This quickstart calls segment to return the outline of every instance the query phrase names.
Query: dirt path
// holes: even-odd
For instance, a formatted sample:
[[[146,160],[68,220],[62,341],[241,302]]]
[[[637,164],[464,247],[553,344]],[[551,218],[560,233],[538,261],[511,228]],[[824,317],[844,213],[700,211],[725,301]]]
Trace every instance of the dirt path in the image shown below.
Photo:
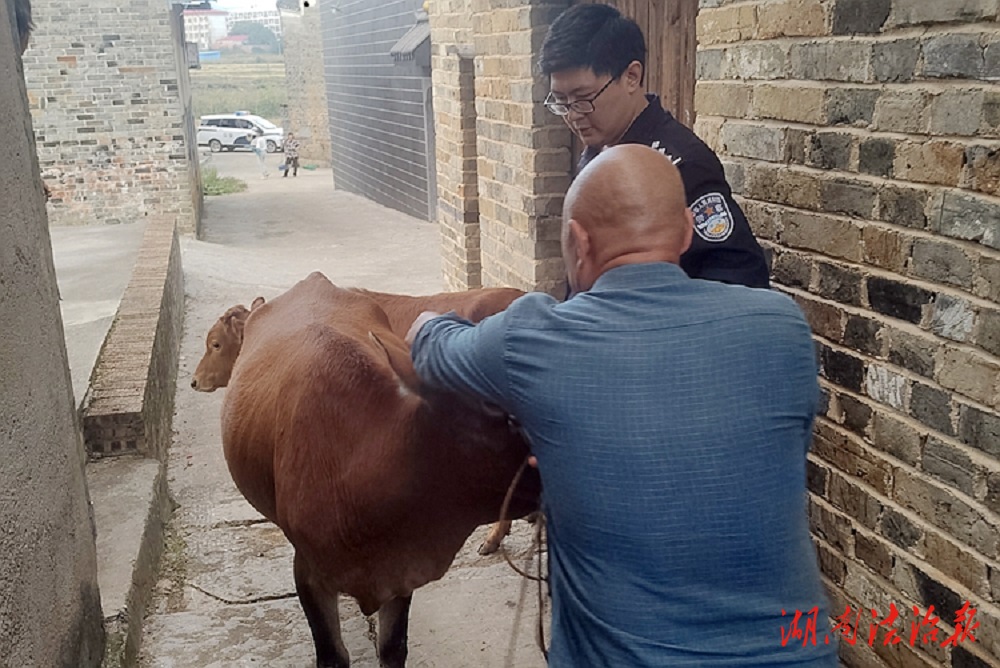
[[[201,355],[206,330],[228,306],[249,303],[256,296],[274,297],[313,270],[323,271],[337,284],[416,294],[440,291],[437,228],[332,188],[330,170],[300,171],[298,178],[281,178],[276,169],[280,156],[270,156],[271,178],[261,180],[252,153],[213,155],[219,173],[247,179],[248,192],[207,200],[204,241],[185,239],[182,244],[187,300],[176,404],[175,437],[169,461],[169,486],[177,507],[170,526],[164,568],[144,634],[141,665],[147,668],[224,668],[256,666],[305,668],[316,664],[307,624],[295,597],[291,573],[291,550],[278,529],[266,522],[243,500],[230,480],[221,449],[218,417],[224,390],[207,396],[190,390],[190,376]],[[446,578],[416,592],[411,613],[409,666],[532,668],[545,665],[534,645],[535,589],[512,573],[499,557],[481,558],[474,553],[484,529],[470,540]],[[368,623],[351,602],[342,606],[344,637],[356,667],[378,666]],[[531,530],[522,524],[508,542],[516,555],[527,550]]]

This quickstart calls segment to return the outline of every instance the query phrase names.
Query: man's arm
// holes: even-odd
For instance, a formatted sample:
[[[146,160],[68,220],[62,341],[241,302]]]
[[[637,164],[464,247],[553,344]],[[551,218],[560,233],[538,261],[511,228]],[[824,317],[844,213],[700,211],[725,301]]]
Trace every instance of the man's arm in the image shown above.
[[[686,174],[683,165],[681,167],[688,193],[689,206],[694,214],[695,228],[691,247],[681,258],[681,266],[690,277],[758,288],[769,288],[769,272],[763,251],[755,238],[744,213],[733,198],[720,164],[717,175],[703,168],[690,169],[693,174]]]
[[[430,386],[476,396],[491,402],[509,412],[513,409],[504,359],[504,341],[508,318],[505,312],[486,319],[476,325],[451,314],[429,320],[416,332],[411,353],[415,368],[421,379]]]

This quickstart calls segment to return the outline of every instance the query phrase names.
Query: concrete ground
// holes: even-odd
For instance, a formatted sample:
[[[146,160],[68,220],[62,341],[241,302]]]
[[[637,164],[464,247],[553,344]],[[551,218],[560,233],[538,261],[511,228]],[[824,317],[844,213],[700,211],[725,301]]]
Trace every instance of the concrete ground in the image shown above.
[[[168,530],[166,555],[152,610],[145,624],[141,665],[147,668],[304,667],[314,665],[314,654],[307,624],[295,597],[291,569],[292,551],[278,529],[263,520],[242,498],[231,481],[222,455],[219,413],[225,390],[207,395],[190,390],[190,377],[202,354],[207,329],[231,304],[248,304],[258,295],[272,298],[316,269],[340,285],[416,294],[441,290],[436,227],[333,189],[330,170],[300,170],[298,178],[281,178],[275,168],[281,156],[268,156],[272,177],[261,179],[252,153],[212,155],[211,163],[224,175],[236,175],[249,181],[247,193],[207,199],[203,240],[182,239],[187,303],[174,421],[175,437],[168,464],[168,485],[177,507]],[[419,590],[414,596],[410,619],[410,666],[532,668],[545,665],[535,645],[536,585],[522,580],[497,556],[482,559],[474,552],[486,529],[473,536],[445,578]],[[350,600],[341,604],[345,642],[357,667],[377,667],[370,625]],[[507,543],[522,562],[530,544],[530,528],[521,522]]]
[[[117,311],[119,303],[129,281],[141,241],[145,225],[141,223],[120,225],[102,225],[87,227],[50,227],[54,261],[61,300],[60,302],[76,406],[82,403],[99,352]]]

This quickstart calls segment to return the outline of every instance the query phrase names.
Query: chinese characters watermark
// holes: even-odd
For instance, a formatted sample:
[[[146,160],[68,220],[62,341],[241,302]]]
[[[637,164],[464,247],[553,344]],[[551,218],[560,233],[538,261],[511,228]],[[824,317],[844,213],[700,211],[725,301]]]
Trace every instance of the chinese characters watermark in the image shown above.
[[[916,646],[918,639],[921,644],[937,644],[943,647],[956,646],[965,641],[977,641],[973,633],[979,626],[979,622],[975,620],[976,611],[967,600],[955,613],[954,632],[941,640],[938,625],[941,620],[935,613],[933,604],[923,613],[918,606],[913,606],[908,635],[902,635],[896,624],[901,618],[900,612],[893,602],[888,613],[883,619],[877,610],[870,609],[870,618],[859,609],[854,611],[848,604],[844,613],[836,617],[829,633],[824,633],[822,643],[830,644],[830,634],[840,634],[841,640],[853,646],[857,644],[863,620],[868,624],[867,639],[862,635],[861,641],[873,647],[880,630],[885,630],[881,645],[888,646],[899,644],[907,637],[910,647]],[[782,648],[794,642],[801,642],[802,646],[817,645],[820,641],[818,637],[818,606],[805,613],[797,609],[788,625],[780,628]],[[787,617],[787,612],[782,609],[782,617]]]

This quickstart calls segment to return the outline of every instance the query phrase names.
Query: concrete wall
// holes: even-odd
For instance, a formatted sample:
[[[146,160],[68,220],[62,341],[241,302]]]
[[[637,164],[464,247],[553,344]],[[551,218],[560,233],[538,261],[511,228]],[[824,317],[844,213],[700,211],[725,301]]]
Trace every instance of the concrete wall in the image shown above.
[[[977,640],[953,648],[904,642],[891,647],[842,644],[842,656],[849,666],[1000,666],[1000,184],[1000,31],[997,0],[794,0],[739,2],[701,2],[697,131],[721,152],[756,233],[774,254],[774,281],[802,305],[817,335],[827,400],[810,463],[811,517],[823,570],[839,615],[849,605],[888,614],[890,601],[909,619],[911,606],[934,606],[942,621],[941,641],[952,631],[956,608],[968,600],[977,610]]]
[[[434,65],[435,105],[438,138],[439,214],[443,241],[442,254],[447,283],[454,288],[502,285],[564,293],[564,273],[559,246],[562,198],[568,188],[572,163],[569,133],[561,121],[540,106],[549,85],[535,70],[539,46],[553,18],[570,4],[564,0],[544,0],[514,4],[503,0],[447,0],[430,3]]]
[[[427,133],[426,109],[430,88],[430,73],[413,61],[395,63],[389,52],[416,22],[415,12],[422,6],[420,0],[358,0],[339,4],[335,12],[321,2],[319,6],[322,28],[334,180],[337,188],[360,194],[382,204],[426,220],[431,216],[429,196],[432,181],[428,172],[428,146],[434,146]]]
[[[284,127],[286,131],[293,131],[302,143],[300,154],[302,160],[326,166],[330,164],[331,156],[330,130],[324,73],[320,9],[315,4],[307,8],[302,7],[300,1],[286,2],[281,11],[288,105]]]
[[[4,452],[0,473],[0,638],[0,665],[11,666],[89,667],[99,665],[103,648],[102,615],[97,587],[94,530],[84,478],[84,455],[75,414],[44,203],[21,67],[12,32],[12,0],[0,2],[0,127],[8,149],[0,167],[0,263],[3,279],[0,283],[0,451]]]
[[[179,60],[171,6],[163,0],[94,0],[83,3],[54,0],[32,0],[37,29],[24,60],[43,176],[53,193],[49,206],[50,221],[57,225],[134,222],[151,212],[179,214],[181,231],[194,232],[197,222],[199,199],[191,189],[197,185],[197,161],[190,160],[194,150],[189,141],[194,131],[186,85],[186,66]]]

